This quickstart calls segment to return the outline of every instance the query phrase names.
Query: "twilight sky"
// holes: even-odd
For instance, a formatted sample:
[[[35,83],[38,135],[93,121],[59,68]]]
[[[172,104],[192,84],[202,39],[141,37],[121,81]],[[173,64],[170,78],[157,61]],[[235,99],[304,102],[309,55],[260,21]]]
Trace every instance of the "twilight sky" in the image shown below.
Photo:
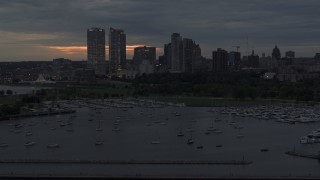
[[[282,53],[289,50],[295,51],[298,57],[305,56],[312,57],[316,52],[320,52],[320,15],[319,10],[320,0],[182,0],[0,0],[0,61],[49,60],[60,57],[68,58],[74,60],[81,60],[86,59],[86,29],[90,27],[98,27],[105,28],[107,33],[110,26],[123,29],[127,35],[127,55],[128,59],[132,58],[132,49],[136,46],[141,45],[154,46],[158,48],[158,55],[162,55],[163,44],[169,42],[171,33],[178,32],[184,37],[190,38],[199,44],[205,57],[211,58],[211,52],[219,47],[231,51],[237,49],[231,46],[241,46],[240,50],[244,56],[247,52],[247,36],[249,51],[253,49],[260,55],[263,51],[269,56],[274,46],[278,45]]]

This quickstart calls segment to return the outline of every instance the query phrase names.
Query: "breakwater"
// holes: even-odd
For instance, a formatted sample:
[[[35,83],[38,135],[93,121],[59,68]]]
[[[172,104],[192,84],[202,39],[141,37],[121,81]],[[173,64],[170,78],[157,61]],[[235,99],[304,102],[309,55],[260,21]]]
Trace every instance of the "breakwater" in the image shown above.
[[[288,152],[284,152],[288,155],[302,157],[307,158],[316,159],[320,160],[320,153],[316,154],[304,153],[305,152],[290,151],[286,151]]]
[[[48,111],[40,112],[33,112],[21,114],[5,116],[0,117],[0,120],[8,120],[13,119],[24,118],[40,116],[47,116],[51,115],[66,114],[74,113],[77,111],[70,109],[63,109],[59,110]]]
[[[28,159],[20,159],[18,160],[0,160],[0,164],[101,164],[122,165],[120,164],[129,165],[248,165],[252,164],[252,161],[244,160],[227,160],[223,161],[205,160],[78,160],[80,159],[74,160],[50,160]]]

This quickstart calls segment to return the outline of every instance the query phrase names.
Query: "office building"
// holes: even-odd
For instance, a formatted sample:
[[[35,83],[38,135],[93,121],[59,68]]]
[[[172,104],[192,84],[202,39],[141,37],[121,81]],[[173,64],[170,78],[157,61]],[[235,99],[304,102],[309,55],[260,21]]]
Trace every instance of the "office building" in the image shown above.
[[[293,51],[288,51],[285,53],[285,57],[281,58],[282,59],[277,61],[279,61],[278,64],[280,66],[287,66],[292,65],[295,58],[295,52]]]
[[[168,70],[171,69],[171,55],[172,57],[171,52],[171,43],[167,43],[169,44],[165,44],[163,50],[163,67]]]
[[[109,35],[109,74],[114,75],[115,75],[120,71],[126,68],[126,35],[123,30],[119,29],[115,29],[111,27],[110,26]]]
[[[233,51],[229,53],[228,61],[228,65],[230,69],[235,70],[239,70],[241,65],[241,56],[240,52],[235,52]]]
[[[316,53],[314,57],[315,62],[320,63],[320,53]]]
[[[56,81],[61,80],[69,80],[71,77],[71,73],[73,69],[72,65],[72,61],[70,59],[60,58],[56,58],[58,59],[53,59],[52,70],[53,74],[52,78]]]
[[[87,50],[88,66],[89,68],[94,69],[95,74],[99,76],[107,75],[106,74],[106,68],[105,64],[106,60],[105,51],[105,30],[100,28],[89,28],[91,29],[87,29]]]
[[[213,62],[212,67],[213,72],[224,72],[228,70],[228,55],[227,51],[224,50],[220,48],[218,48],[217,51],[213,51],[212,54],[212,58]]]
[[[272,52],[272,58],[276,60],[280,60],[281,58],[281,53],[278,47],[276,45]]]
[[[164,47],[164,56],[163,65],[167,67],[169,69],[171,69],[171,55],[172,57],[171,48],[171,43],[167,43],[169,44],[165,44]]]
[[[197,65],[202,62],[203,57],[202,57],[201,53],[201,49],[199,44],[195,44],[194,42],[192,52],[192,62],[191,67],[192,65],[191,70],[193,71],[189,71],[187,72],[191,72],[193,73],[197,71]]]
[[[294,59],[295,57],[295,52],[293,51],[287,51],[285,54],[287,55],[284,57]]]
[[[169,72],[173,73],[190,72],[188,73],[194,72],[196,61],[201,61],[201,49],[199,45],[195,43],[192,39],[186,38],[182,38],[179,33],[173,33],[171,36],[171,43],[165,44],[164,47],[164,52],[163,65],[167,66],[169,70]]]
[[[179,33],[173,33],[171,36],[171,63],[170,72],[175,73],[180,73],[182,69],[182,57],[183,51],[182,46],[183,48],[182,39],[182,38]]]
[[[195,43],[192,39],[184,38],[183,41],[183,49],[182,68],[182,72],[186,72],[190,73],[195,71],[195,65],[197,61],[201,61],[201,49],[199,45]]]
[[[134,63],[135,65],[139,65],[141,64],[143,60],[147,60],[152,64],[154,64],[156,60],[156,48],[154,47],[148,47],[144,46],[142,47],[138,47],[134,48],[134,58],[133,56]]]
[[[191,40],[193,39],[183,38],[183,50],[182,67],[182,72],[192,72],[192,65],[193,51],[194,45],[195,43]]]
[[[254,68],[258,68],[259,66],[259,56],[254,53],[254,50],[252,50],[252,54],[248,56],[248,66]]]

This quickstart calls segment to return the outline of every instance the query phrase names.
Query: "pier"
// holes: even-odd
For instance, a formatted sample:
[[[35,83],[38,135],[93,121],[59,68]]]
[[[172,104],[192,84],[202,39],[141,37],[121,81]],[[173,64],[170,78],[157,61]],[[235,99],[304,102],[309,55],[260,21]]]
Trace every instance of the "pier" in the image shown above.
[[[284,152],[288,155],[302,157],[307,158],[316,159],[320,160],[320,153],[316,154],[310,154],[302,152],[298,152],[294,150],[295,151],[290,151]]]
[[[66,114],[74,113],[77,111],[70,109],[62,109],[58,110],[49,111],[39,112],[33,112],[21,114],[6,116],[0,117],[0,120],[8,120],[13,119],[24,118],[40,116],[47,116],[51,115]]]
[[[109,165],[107,164],[114,165],[248,165],[252,164],[252,161],[242,160],[227,160],[223,161],[205,160],[78,160],[80,159],[74,160],[51,160],[29,159],[21,159],[19,160],[0,160],[0,164],[104,164]]]

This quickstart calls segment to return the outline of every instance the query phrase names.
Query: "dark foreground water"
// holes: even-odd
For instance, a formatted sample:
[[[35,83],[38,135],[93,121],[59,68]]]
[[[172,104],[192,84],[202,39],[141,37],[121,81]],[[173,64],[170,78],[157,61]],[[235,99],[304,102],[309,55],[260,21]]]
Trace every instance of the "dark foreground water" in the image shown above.
[[[147,108],[139,107],[124,111],[118,108],[112,108],[97,110],[86,108],[78,108],[76,115],[65,115],[24,119],[0,122],[0,142],[6,142],[9,146],[5,148],[0,148],[0,159],[40,159],[95,160],[99,159],[108,160],[239,160],[244,159],[254,161],[251,165],[244,166],[234,165],[121,165],[73,164],[0,164],[0,175],[49,176],[47,175],[62,176],[151,176],[169,177],[174,176],[184,177],[251,176],[269,177],[290,176],[320,177],[320,164],[317,160],[288,156],[284,151],[295,149],[310,152],[319,152],[320,144],[304,145],[299,143],[300,137],[314,130],[319,128],[319,124],[283,124],[272,121],[261,120],[245,117],[234,117],[206,111],[210,108],[183,107]],[[206,131],[212,124],[222,130],[222,134],[215,134],[205,135]],[[46,148],[49,143],[59,143],[60,148],[54,149]],[[234,121],[244,129],[236,129],[230,125],[230,121]],[[35,145],[31,147],[25,147],[24,143],[28,141],[35,141]],[[186,140],[191,137],[195,140],[193,145],[188,145]],[[98,146],[94,145],[97,140],[103,140],[103,145]],[[176,136],[181,129],[184,133],[184,137]],[[18,123],[24,124],[23,128],[13,126]],[[27,131],[33,132],[32,136],[26,136]],[[99,119],[102,131],[96,131],[99,125]],[[260,152],[264,148],[268,148],[269,152]],[[216,118],[221,119],[220,123],[212,120]],[[179,112],[182,116],[174,116],[175,112]],[[151,141],[158,141],[160,144],[152,144]],[[243,134],[244,138],[239,138],[237,134]],[[198,149],[197,146],[203,146],[203,149]],[[223,147],[215,147],[219,144]]]

